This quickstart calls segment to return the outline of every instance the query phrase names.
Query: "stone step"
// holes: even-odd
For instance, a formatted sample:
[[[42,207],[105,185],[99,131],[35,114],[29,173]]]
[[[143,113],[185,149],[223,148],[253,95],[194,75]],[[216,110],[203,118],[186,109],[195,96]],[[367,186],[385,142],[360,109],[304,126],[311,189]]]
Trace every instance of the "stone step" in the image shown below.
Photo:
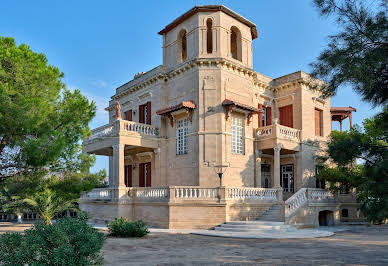
[[[229,224],[222,224],[217,227],[224,228],[250,228],[255,229],[259,228],[264,229],[271,229],[275,228],[279,229],[283,227],[291,227],[290,225],[280,224],[279,225],[277,224],[273,225],[269,224],[263,224],[257,225],[247,224],[243,225]]]
[[[253,221],[233,221],[225,223],[223,224],[234,225],[258,225],[256,226],[265,225],[284,225],[284,222],[276,221],[266,221],[257,220]]]
[[[214,228],[214,230],[218,231],[241,232],[263,233],[284,232],[291,232],[296,230],[296,228],[283,222],[256,221],[231,221],[233,222],[228,222],[220,225]]]

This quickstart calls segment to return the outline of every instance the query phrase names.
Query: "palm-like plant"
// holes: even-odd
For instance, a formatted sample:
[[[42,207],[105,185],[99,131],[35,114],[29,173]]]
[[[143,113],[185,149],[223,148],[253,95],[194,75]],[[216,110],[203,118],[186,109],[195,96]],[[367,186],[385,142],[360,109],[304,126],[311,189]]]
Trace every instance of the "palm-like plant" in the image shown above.
[[[43,220],[46,224],[51,224],[54,216],[67,210],[78,210],[75,204],[78,200],[67,200],[62,197],[55,191],[46,187],[44,190],[36,193],[31,197],[23,199],[23,202],[35,210]]]

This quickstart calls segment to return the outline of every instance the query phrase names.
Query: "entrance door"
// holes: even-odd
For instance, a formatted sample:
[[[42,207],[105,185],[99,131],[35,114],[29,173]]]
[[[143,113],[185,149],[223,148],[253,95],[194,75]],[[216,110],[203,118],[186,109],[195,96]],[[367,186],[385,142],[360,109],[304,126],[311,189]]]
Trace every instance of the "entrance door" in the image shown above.
[[[270,188],[271,186],[271,166],[268,164],[261,164],[261,173],[262,179],[261,177],[262,182],[261,186],[265,188]]]
[[[139,164],[139,187],[151,187],[151,162],[147,162],[149,163],[143,163]]]
[[[283,187],[283,191],[286,192],[294,192],[294,181],[293,170],[293,166],[292,164],[290,165],[282,165],[281,168],[281,186]]]

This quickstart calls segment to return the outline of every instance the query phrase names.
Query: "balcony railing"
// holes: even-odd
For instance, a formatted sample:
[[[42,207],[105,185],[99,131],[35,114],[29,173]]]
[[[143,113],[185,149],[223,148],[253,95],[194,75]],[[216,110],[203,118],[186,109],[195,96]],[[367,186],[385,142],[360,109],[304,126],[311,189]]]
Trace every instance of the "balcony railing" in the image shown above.
[[[287,139],[299,142],[300,140],[300,131],[301,130],[288,127],[278,124],[273,124],[273,125],[262,127],[257,129],[256,134],[257,139],[260,140],[270,138],[280,138]]]
[[[158,127],[152,125],[135,122],[131,121],[121,120],[116,120],[115,122],[96,128],[91,131],[91,136],[86,140],[89,141],[98,138],[114,136],[136,133],[143,136],[159,137],[160,131]]]
[[[138,187],[122,188],[125,192],[123,197],[121,199],[127,200],[153,202],[170,202],[193,201],[211,201],[215,202],[221,200],[239,201],[243,200],[276,201],[282,201],[282,195],[281,190],[268,188],[238,187],[210,187],[188,186],[171,186],[169,187]],[[86,194],[81,197],[81,200],[101,201],[119,200],[114,198],[114,195],[117,195],[121,193],[115,193],[116,188],[97,188]]]

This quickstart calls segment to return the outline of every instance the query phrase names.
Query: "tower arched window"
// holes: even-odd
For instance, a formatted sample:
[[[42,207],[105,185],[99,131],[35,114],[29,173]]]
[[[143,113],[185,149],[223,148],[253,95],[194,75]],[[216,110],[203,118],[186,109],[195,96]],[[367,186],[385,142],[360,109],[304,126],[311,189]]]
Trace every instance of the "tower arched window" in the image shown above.
[[[242,61],[241,46],[241,34],[238,28],[234,26],[232,28],[231,26],[230,37],[230,48],[231,54],[230,54],[232,58],[237,60]]]
[[[206,22],[207,30],[207,53],[210,54],[213,52],[213,40],[212,25],[212,21],[209,17]]]
[[[179,34],[179,38],[180,52],[180,56],[181,62],[185,61],[187,58],[187,37],[186,30],[181,30]]]

